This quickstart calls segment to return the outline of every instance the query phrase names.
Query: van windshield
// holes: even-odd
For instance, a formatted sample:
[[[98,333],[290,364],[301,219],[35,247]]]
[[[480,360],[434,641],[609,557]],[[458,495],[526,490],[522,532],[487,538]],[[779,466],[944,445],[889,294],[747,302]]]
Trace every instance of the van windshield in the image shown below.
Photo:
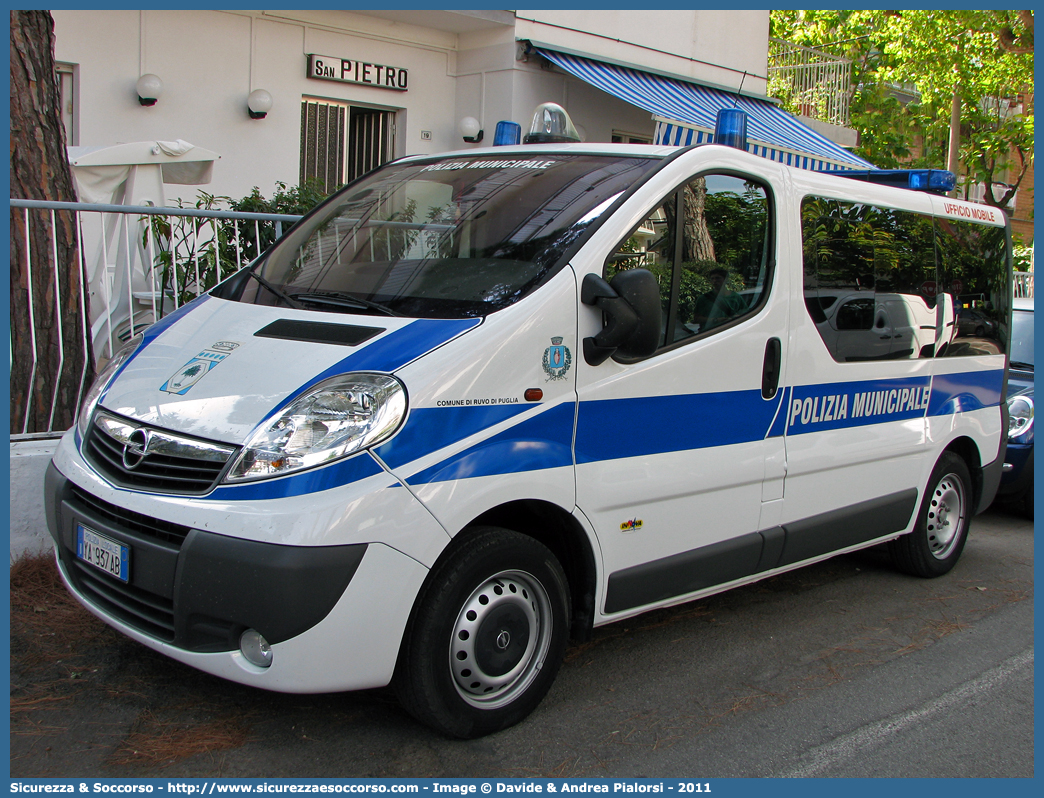
[[[544,153],[510,157],[488,155],[389,165],[336,193],[274,246],[258,270],[261,279],[248,282],[240,300],[260,304],[281,304],[289,301],[304,309],[358,313],[382,313],[420,318],[459,318],[483,316],[511,305],[540,285],[563,266],[562,257],[623,192],[659,163],[657,158],[605,155]]]

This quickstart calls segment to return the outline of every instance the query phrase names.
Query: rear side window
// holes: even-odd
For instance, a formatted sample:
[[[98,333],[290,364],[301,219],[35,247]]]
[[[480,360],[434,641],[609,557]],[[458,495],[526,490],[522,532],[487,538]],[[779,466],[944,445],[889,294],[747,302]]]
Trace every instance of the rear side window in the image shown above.
[[[734,175],[709,174],[695,177],[666,197],[614,250],[606,262],[604,273],[607,280],[624,269],[647,268],[656,276],[660,289],[663,324],[661,347],[667,347],[721,330],[758,312],[770,286],[772,232],[769,189],[758,181]]]
[[[939,257],[939,283],[951,298],[954,323],[951,334],[939,351],[940,356],[952,357],[1004,353],[1009,337],[1007,323],[1011,297],[1010,270],[1007,254],[1007,231],[1003,228],[993,227],[940,217],[936,219],[936,240]]]
[[[987,322],[971,329],[981,335],[987,327],[997,335],[970,342],[960,329],[961,308],[978,307],[991,318],[1003,318],[1004,302],[992,286],[1004,282],[1004,229],[936,219],[929,215],[871,205],[807,196],[802,203],[804,294],[806,309],[833,358],[841,363],[1004,352],[1000,325]],[[936,300],[946,295],[949,311]]]

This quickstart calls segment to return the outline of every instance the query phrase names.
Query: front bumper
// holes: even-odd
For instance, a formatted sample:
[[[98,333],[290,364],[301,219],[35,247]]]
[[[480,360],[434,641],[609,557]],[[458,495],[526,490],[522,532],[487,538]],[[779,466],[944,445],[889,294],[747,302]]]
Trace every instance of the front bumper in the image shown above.
[[[401,638],[415,597],[428,571],[420,562],[378,542],[323,546],[286,546],[222,535],[153,519],[112,504],[71,483],[52,464],[46,478],[48,521],[61,574],[71,592],[89,611],[136,640],[179,661],[234,681],[283,692],[319,692],[369,688],[387,684],[393,673]],[[125,584],[76,558],[76,529],[79,524],[131,547],[130,581]],[[258,631],[272,644],[273,662],[267,669],[251,665],[239,651],[239,635],[249,627]]]

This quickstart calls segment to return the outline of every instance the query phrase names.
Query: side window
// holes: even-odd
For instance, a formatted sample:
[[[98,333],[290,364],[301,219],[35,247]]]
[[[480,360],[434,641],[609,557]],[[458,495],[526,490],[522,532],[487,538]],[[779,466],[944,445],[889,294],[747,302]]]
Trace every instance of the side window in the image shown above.
[[[1009,279],[1006,232],[1001,228],[942,218],[936,218],[940,267],[939,291],[945,293],[952,307],[952,314],[945,315],[949,324],[944,344],[939,347],[939,356],[967,356],[1002,353],[1006,351],[1009,298],[1012,294]]]
[[[647,268],[656,275],[660,288],[664,325],[661,346],[668,346],[721,329],[756,312],[767,293],[770,279],[772,229],[767,188],[758,182],[731,175],[710,174],[693,178],[666,198],[609,256],[604,273],[607,280],[625,268]]]
[[[873,321],[876,303],[873,298],[847,300],[837,309],[836,326],[838,330],[871,330],[874,325]]]
[[[672,194],[648,215],[630,235],[618,245],[606,261],[604,278],[609,280],[621,271],[637,268],[648,269],[656,276],[660,291],[663,319],[667,318],[669,312],[673,265],[676,243],[674,228],[676,196]]]
[[[843,362],[931,357],[935,350],[937,328],[935,302],[936,271],[932,217],[904,211],[809,196],[802,203],[805,308],[835,360]]]

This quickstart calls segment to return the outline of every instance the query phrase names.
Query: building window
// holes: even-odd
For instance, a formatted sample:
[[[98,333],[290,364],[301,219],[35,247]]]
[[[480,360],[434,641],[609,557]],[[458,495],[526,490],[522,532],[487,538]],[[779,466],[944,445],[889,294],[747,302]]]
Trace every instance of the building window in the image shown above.
[[[611,137],[611,143],[618,143],[653,144],[653,137],[636,135],[614,130]]]
[[[328,193],[366,173],[391,159],[393,150],[394,116],[393,112],[357,107],[338,101],[304,98],[302,102],[301,121],[301,158],[300,178],[302,183],[309,179],[317,179]]]
[[[58,84],[61,107],[61,118],[65,131],[67,146],[75,146],[79,144],[79,135],[77,117],[76,92],[76,66],[68,63],[56,63],[55,67]]]

